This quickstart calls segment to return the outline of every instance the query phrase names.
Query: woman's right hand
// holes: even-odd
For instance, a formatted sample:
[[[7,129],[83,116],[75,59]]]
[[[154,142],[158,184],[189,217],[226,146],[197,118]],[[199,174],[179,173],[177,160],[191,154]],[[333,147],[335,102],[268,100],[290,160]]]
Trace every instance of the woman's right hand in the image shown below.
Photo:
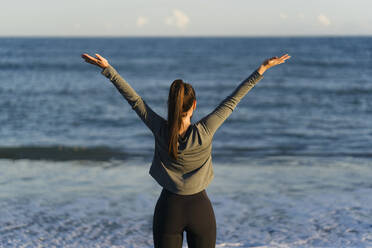
[[[264,61],[257,71],[262,75],[266,70],[270,68],[283,63],[288,59],[291,57],[287,53],[279,58],[277,57],[273,57]]]

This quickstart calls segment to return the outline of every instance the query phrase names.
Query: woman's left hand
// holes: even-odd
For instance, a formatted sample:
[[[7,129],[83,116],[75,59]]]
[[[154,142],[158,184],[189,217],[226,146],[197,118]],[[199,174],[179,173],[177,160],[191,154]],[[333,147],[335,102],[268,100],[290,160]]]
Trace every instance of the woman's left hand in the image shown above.
[[[258,73],[260,73],[262,75],[266,70],[270,68],[278,65],[283,63],[290,58],[292,57],[287,54],[284,55],[280,57],[273,57],[264,61],[260,67],[259,66]]]
[[[80,56],[86,61],[86,62],[97,66],[103,69],[108,67],[109,65],[108,61],[104,58],[98,54],[95,54],[96,58],[93,57],[85,53]]]

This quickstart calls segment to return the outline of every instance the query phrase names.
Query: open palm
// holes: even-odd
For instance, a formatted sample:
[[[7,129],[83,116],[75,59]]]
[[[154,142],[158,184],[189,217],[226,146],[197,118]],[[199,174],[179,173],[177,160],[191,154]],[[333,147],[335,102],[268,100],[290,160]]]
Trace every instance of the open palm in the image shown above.
[[[105,68],[109,66],[109,64],[107,60],[98,54],[95,54],[96,57],[93,57],[85,53],[80,56],[86,61],[86,62],[100,67],[101,68]]]
[[[272,67],[283,63],[288,59],[292,57],[287,54],[284,55],[280,57],[273,57],[268,59],[263,62],[263,65],[268,69]]]

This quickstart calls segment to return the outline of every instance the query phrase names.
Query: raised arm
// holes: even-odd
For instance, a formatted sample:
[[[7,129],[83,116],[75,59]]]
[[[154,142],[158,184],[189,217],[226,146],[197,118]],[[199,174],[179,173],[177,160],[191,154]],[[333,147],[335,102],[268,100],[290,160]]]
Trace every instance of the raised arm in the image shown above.
[[[95,58],[87,54],[83,54],[81,58],[84,58],[86,62],[97,66],[103,69],[101,73],[105,76],[111,81],[121,94],[128,102],[132,108],[153,133],[156,134],[160,128],[164,119],[155,113],[126,81],[120,75],[108,62],[107,60],[98,54],[97,53]]]
[[[284,62],[291,57],[287,54],[279,58],[275,57],[265,60],[258,69],[254,71],[251,75],[238,85],[238,87],[216,107],[210,114],[203,118],[200,122],[205,128],[209,135],[213,136],[216,131],[222,124],[231,114],[237,105],[240,101],[263,77],[263,73],[268,69],[274,66],[284,63]]]

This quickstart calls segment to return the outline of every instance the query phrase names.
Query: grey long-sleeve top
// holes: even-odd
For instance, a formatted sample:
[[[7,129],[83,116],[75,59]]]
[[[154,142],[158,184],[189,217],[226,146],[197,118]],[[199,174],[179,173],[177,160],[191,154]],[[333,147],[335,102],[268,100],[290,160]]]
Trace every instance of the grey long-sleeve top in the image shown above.
[[[177,161],[168,155],[168,134],[167,121],[153,111],[128,83],[124,80],[112,66],[110,66],[102,70],[102,74],[110,80],[153,134],[155,139],[155,149],[152,163],[149,173],[161,186],[172,192],[182,195],[188,195],[198,193],[207,187],[214,177],[211,152],[212,152],[212,140],[216,131],[229,116],[240,101],[257,82],[263,78],[256,70],[246,79],[209,114],[196,123],[190,125],[184,136],[179,138],[178,155]]]

